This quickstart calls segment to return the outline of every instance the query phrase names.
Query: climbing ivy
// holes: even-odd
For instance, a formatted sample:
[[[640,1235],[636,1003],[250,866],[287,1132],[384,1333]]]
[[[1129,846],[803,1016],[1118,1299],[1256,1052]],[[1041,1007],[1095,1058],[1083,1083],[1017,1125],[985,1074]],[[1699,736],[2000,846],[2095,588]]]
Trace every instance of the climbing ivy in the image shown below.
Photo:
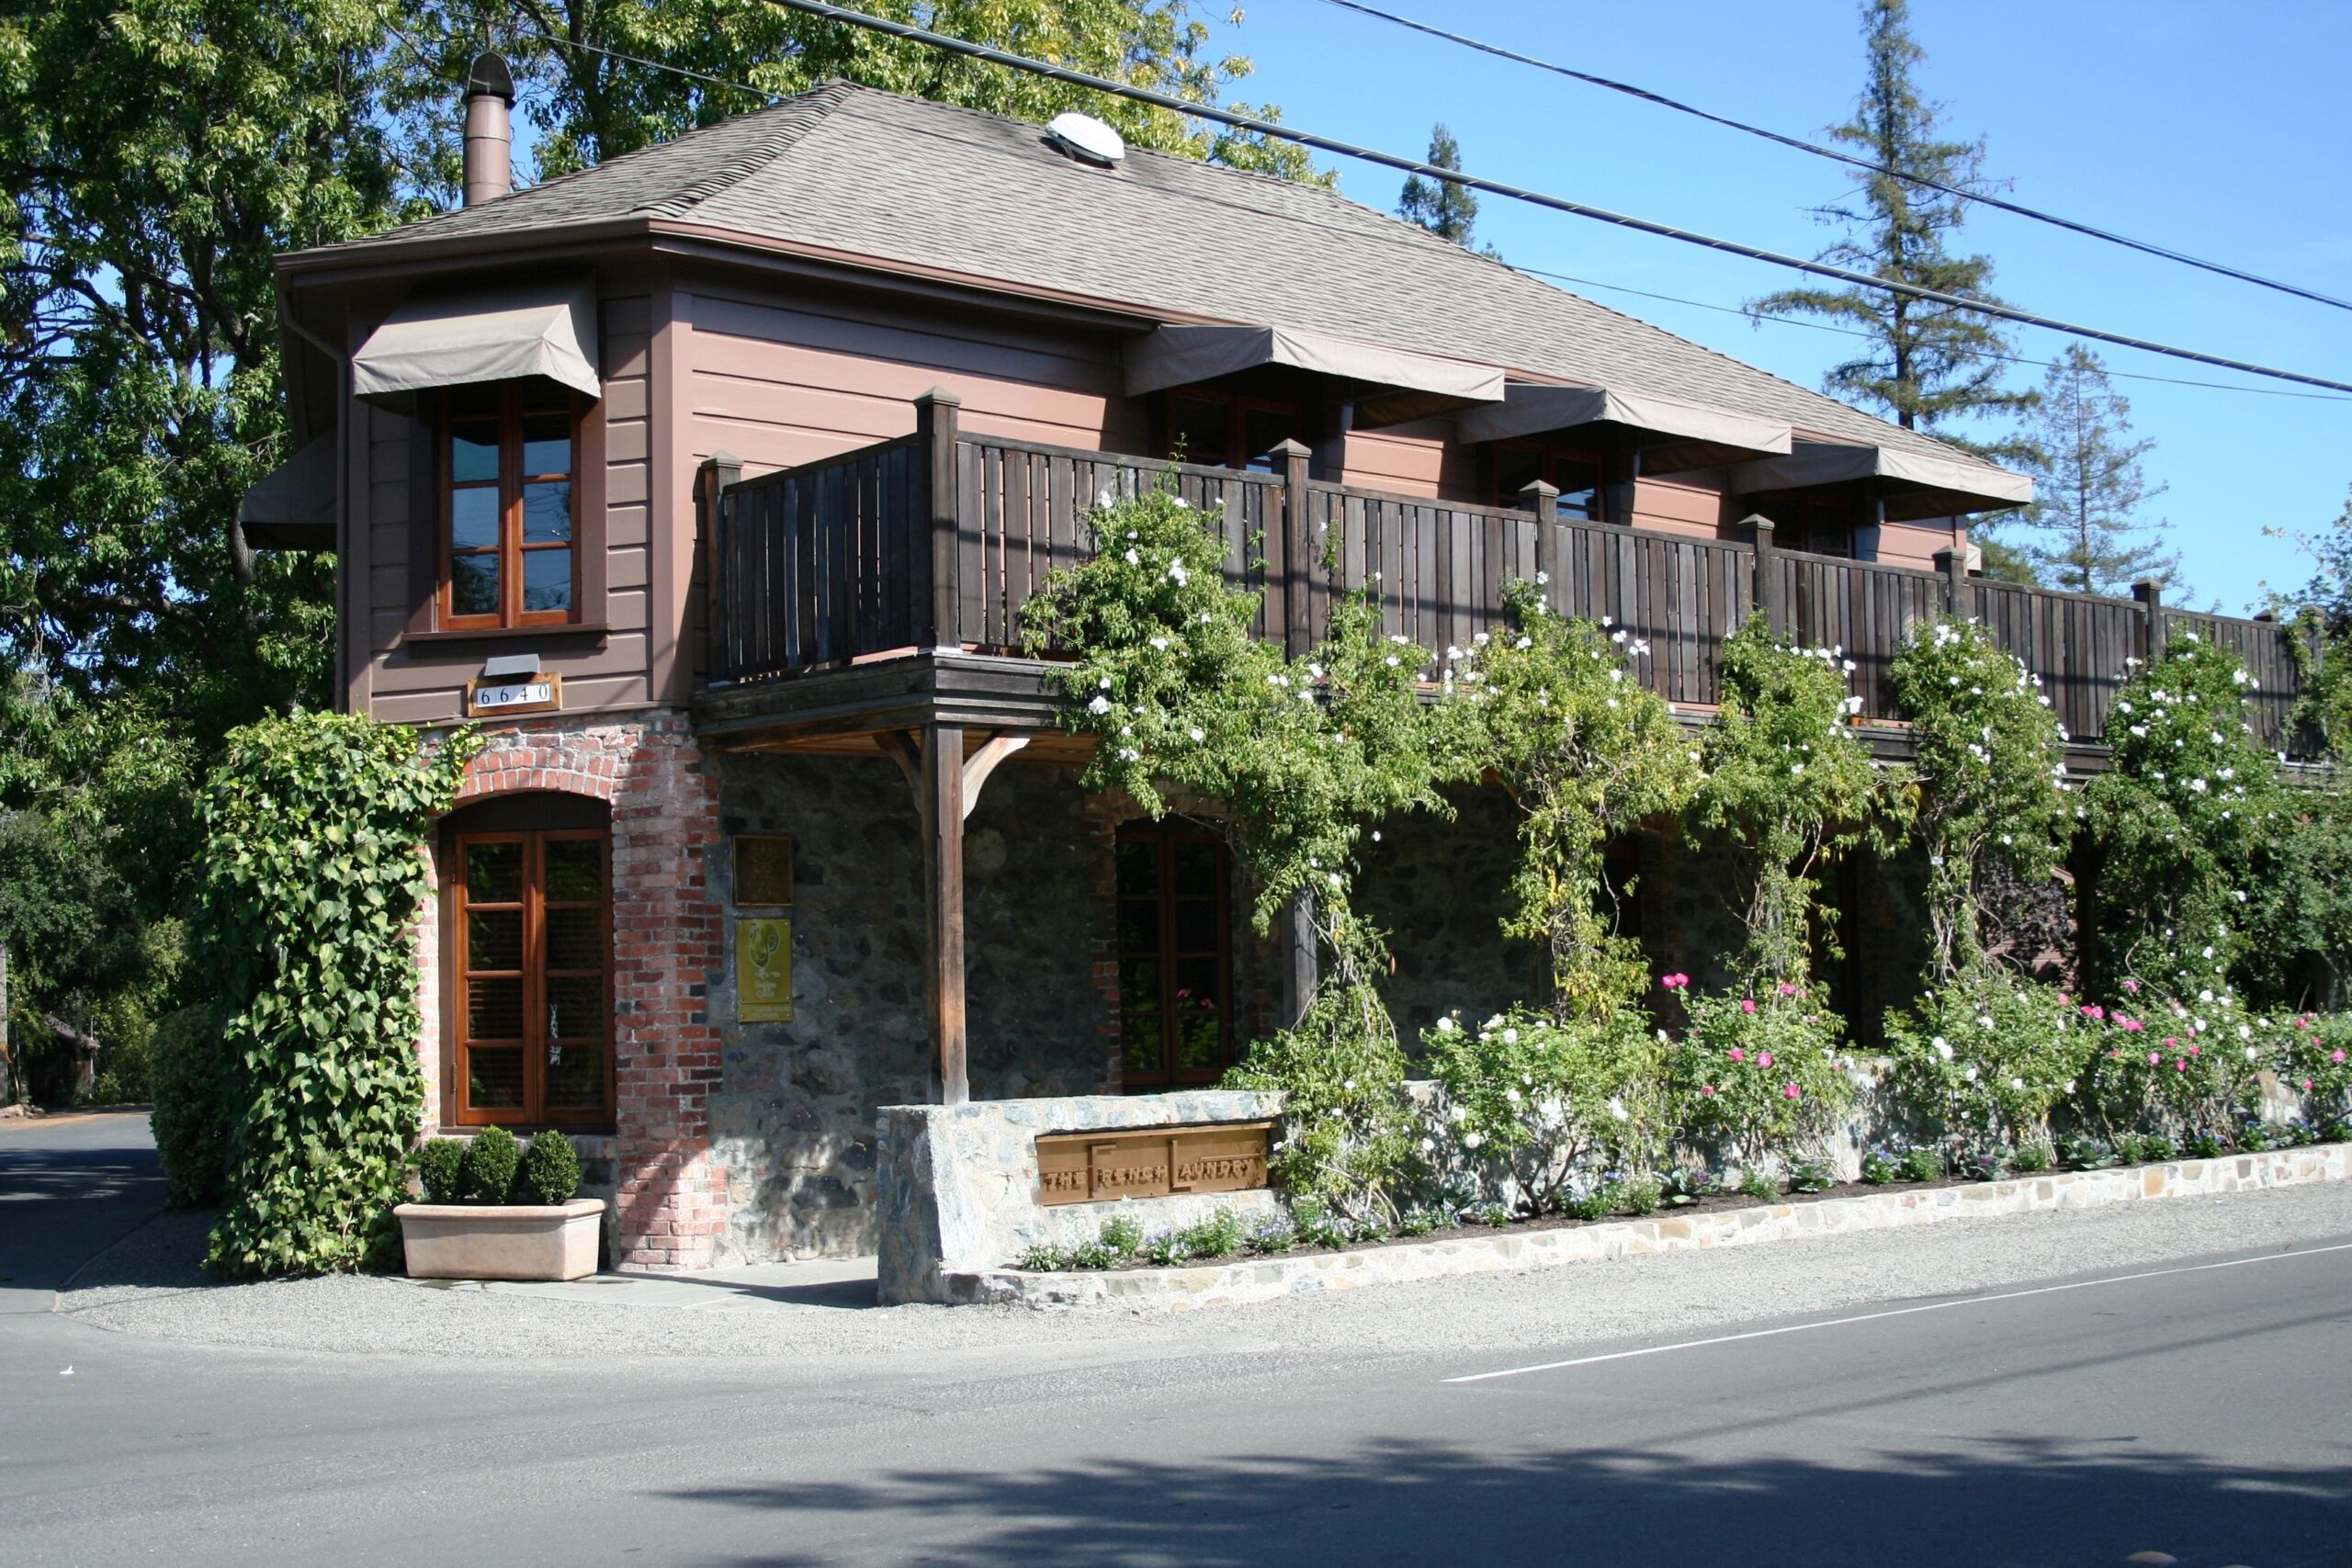
[[[432,818],[449,807],[474,739],[463,731],[426,756],[414,731],[348,715],[302,714],[235,730],[202,798],[204,939],[220,997],[231,1125],[225,1201],[211,1236],[209,1264],[233,1277],[352,1269],[379,1256],[392,1238],[390,1209],[404,1198],[408,1154],[422,1110],[416,968],[409,932],[426,884],[421,846]]]
[[[1928,901],[1932,940],[1928,984],[1942,987],[1983,958],[1981,925],[1985,877],[1994,864],[2005,865],[2029,885],[2046,883],[2063,858],[2073,826],[2075,806],[2063,788],[2064,735],[2040,681],[1977,624],[1936,620],[1916,626],[1891,667],[1892,684],[1917,750],[1911,791],[1918,836],[1928,860]]]
[[[1635,661],[1647,656],[1647,645],[1622,629],[1561,615],[1545,604],[1542,581],[1511,581],[1505,589],[1506,630],[1446,651],[1435,747],[1462,774],[1491,770],[1519,806],[1521,854],[1511,883],[1515,909],[1503,922],[1505,934],[1536,941],[1547,953],[1555,1021],[1601,1020],[1642,993],[1647,977],[1638,944],[1618,931],[1618,901],[1633,889],[1609,886],[1603,863],[1607,843],[1649,817],[1682,810],[1697,786],[1699,754],[1663,701],[1639,680]]]
[[[1740,964],[1747,988],[1803,984],[1809,971],[1810,916],[1815,913],[1817,885],[1831,860],[1857,846],[1868,832],[1884,838],[1897,816],[1897,801],[1846,721],[1861,705],[1846,688],[1855,665],[1838,649],[1802,649],[1780,645],[1759,614],[1723,644],[1721,707],[1701,747],[1705,773],[1690,815],[1696,826],[1723,834],[1745,862],[1747,949]]]

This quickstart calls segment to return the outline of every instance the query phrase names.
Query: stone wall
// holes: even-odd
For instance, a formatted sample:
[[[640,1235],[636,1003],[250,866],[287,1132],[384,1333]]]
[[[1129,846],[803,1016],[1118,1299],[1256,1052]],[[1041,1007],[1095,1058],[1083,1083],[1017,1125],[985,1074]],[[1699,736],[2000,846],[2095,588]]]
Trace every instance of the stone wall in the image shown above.
[[[1543,1002],[1546,985],[1540,949],[1532,942],[1505,939],[1499,924],[1512,908],[1509,886],[1518,858],[1518,808],[1504,790],[1463,788],[1447,792],[1456,813],[1452,820],[1429,813],[1411,813],[1382,824],[1379,840],[1365,840],[1361,853],[1360,906],[1365,917],[1387,932],[1395,968],[1382,989],[1400,1034],[1410,1050],[1440,1015],[1459,1010],[1466,1018],[1482,1018],[1519,1002]]]
[[[947,1277],[1005,1265],[1032,1245],[1067,1247],[1094,1238],[1108,1217],[1132,1214],[1148,1232],[1194,1224],[1220,1209],[1272,1215],[1279,1202],[1267,1190],[1042,1206],[1035,1138],[1046,1133],[1128,1129],[1259,1120],[1279,1114],[1280,1095],[1223,1090],[1193,1090],[1145,1096],[1096,1096],[979,1102],[956,1107],[906,1105],[885,1108],[879,1114],[878,1294],[882,1303],[952,1300],[944,1288]]]
[[[718,1157],[729,1172],[729,1253],[750,1260],[863,1253],[876,1247],[876,1114],[882,1106],[922,1101],[928,1086],[922,854],[913,797],[897,766],[878,758],[738,754],[721,761],[720,835],[708,849],[708,874],[723,901],[731,895],[727,832],[786,832],[795,839],[794,1014],[790,1022],[736,1025],[732,970],[723,962],[711,990],[722,1043],[723,1077],[711,1109]],[[1109,950],[1109,912],[1097,895],[1110,854],[1104,829],[1069,770],[1012,762],[993,773],[966,825],[967,999],[970,1087],[975,1100],[1086,1094],[1113,1087],[1116,1028],[1096,987],[1095,965]]]

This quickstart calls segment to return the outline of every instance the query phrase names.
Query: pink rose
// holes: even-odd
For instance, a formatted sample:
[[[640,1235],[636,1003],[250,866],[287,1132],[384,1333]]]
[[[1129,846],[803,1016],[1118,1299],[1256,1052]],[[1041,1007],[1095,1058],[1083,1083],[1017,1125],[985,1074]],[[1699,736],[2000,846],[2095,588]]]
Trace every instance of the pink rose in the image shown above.
[[[2201,1047],[2192,1043],[2188,1048],[2188,1055],[2193,1057],[2200,1055]]]
[[[1792,1082],[1785,1086],[1784,1092],[1784,1097],[1793,1101],[1801,1098],[1801,1088],[1795,1083]]]
[[[2154,1052],[2149,1052],[2148,1058],[2150,1065],[2156,1065],[2161,1061],[2160,1053]]]
[[[2332,1063],[2340,1064],[2346,1061],[2346,1054],[2343,1048],[2338,1048],[2332,1055],[2330,1059]]]
[[[1751,1015],[1755,1013],[1757,1009],[1754,999],[1743,999],[1741,1003],[1741,1010],[1743,1013]]]
[[[2166,1037],[2164,1042],[2164,1045],[2166,1050],[2177,1049],[2179,1043],[2177,1037]]]
[[[2301,1089],[2307,1092],[2312,1089],[2313,1084],[2313,1079],[2307,1077],[2301,1080]]]
[[[2186,1058],[2176,1060],[2176,1071],[2185,1073],[2188,1064]]]
[[[1704,1084],[1702,1090],[1703,1097],[1713,1097],[1717,1091],[1713,1084]]]
[[[1732,1061],[1736,1063],[1744,1063],[1746,1059],[1746,1054],[1742,1048],[1736,1046],[1731,1049],[1729,1054]]]
[[[2071,998],[2068,993],[2062,991],[2058,993],[2057,999],[2061,1006],[2071,1005]]]
[[[2136,995],[2140,988],[2139,983],[2132,979],[2127,979],[2123,982],[2124,987],[2128,993]]]
[[[1796,995],[1796,988],[1792,983],[1782,982],[1778,987],[1779,994],[1784,997],[1791,997]]]
[[[1757,1060],[1759,1066],[1767,1069],[1772,1066],[1774,1058],[1769,1051],[1758,1053]]]

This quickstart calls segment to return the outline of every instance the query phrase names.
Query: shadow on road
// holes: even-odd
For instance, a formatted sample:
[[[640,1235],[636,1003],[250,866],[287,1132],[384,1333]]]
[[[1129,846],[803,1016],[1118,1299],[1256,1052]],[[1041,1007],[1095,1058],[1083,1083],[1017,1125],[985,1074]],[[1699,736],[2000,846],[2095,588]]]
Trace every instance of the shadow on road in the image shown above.
[[[788,1540],[794,1517],[875,1517],[857,1533],[876,1540],[904,1523],[893,1561],[1016,1561],[1212,1565],[1484,1562],[1611,1564],[1730,1563],[1744,1568],[1819,1568],[1822,1563],[2018,1565],[2120,1563],[2133,1551],[2163,1551],[2188,1568],[2246,1562],[2270,1568],[2338,1562],[2352,1534],[2352,1486],[2343,1467],[2258,1470],[2176,1454],[2144,1453],[2128,1437],[2090,1443],[2022,1438],[1955,1450],[1890,1450],[1868,1469],[1818,1462],[1792,1454],[1759,1462],[1713,1463],[1664,1451],[1525,1450],[1503,1453],[1388,1441],[1340,1459],[1260,1455],[1200,1465],[1151,1459],[1148,1423],[1132,1429],[1136,1454],[1095,1464],[1024,1472],[909,1469],[860,1484],[695,1489],[672,1496],[777,1515],[776,1534]],[[730,1561],[767,1568],[829,1560],[788,1551]]]

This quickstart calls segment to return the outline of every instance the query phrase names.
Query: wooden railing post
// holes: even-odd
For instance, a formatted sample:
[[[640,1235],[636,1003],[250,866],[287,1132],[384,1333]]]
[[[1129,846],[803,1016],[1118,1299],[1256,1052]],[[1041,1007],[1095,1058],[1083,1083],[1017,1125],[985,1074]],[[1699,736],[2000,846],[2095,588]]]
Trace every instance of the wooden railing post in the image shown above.
[[[2161,581],[2145,578],[2132,585],[2132,597],[2141,604],[2143,611],[2140,656],[2144,662],[2154,662],[2161,654],[2165,646],[2162,623],[2163,612]]]
[[[956,652],[961,649],[958,453],[960,398],[936,387],[915,400],[917,431],[924,445],[924,502],[917,515],[927,536],[928,550],[918,547],[916,555],[927,562],[930,647]]]
[[[1781,602],[1780,579],[1774,561],[1775,524],[1772,519],[1757,513],[1743,520],[1751,534],[1754,547],[1752,606],[1765,615],[1769,629],[1777,639],[1787,636],[1787,615]]]
[[[1545,604],[1555,604],[1554,593],[1565,592],[1558,587],[1557,487],[1537,478],[1520,489],[1521,508],[1532,512],[1536,520],[1535,564],[1538,574],[1549,583],[1542,596]]]
[[[736,621],[727,595],[734,585],[721,568],[725,543],[732,541],[727,513],[726,491],[742,479],[742,461],[721,449],[699,464],[695,489],[696,553],[703,575],[706,613],[705,669],[710,678],[733,671],[741,663]]]
[[[1280,604],[1269,606],[1268,626],[1281,626],[1286,655],[1294,659],[1305,658],[1312,646],[1311,584],[1315,565],[1309,519],[1309,448],[1293,438],[1276,444],[1268,454],[1283,481],[1282,522],[1279,559],[1269,562],[1269,591],[1279,592]]]
[[[1965,619],[1964,608],[1966,591],[1966,555],[1963,549],[1948,547],[1935,552],[1932,558],[1942,578],[1944,608],[1947,615],[1953,620]]]

